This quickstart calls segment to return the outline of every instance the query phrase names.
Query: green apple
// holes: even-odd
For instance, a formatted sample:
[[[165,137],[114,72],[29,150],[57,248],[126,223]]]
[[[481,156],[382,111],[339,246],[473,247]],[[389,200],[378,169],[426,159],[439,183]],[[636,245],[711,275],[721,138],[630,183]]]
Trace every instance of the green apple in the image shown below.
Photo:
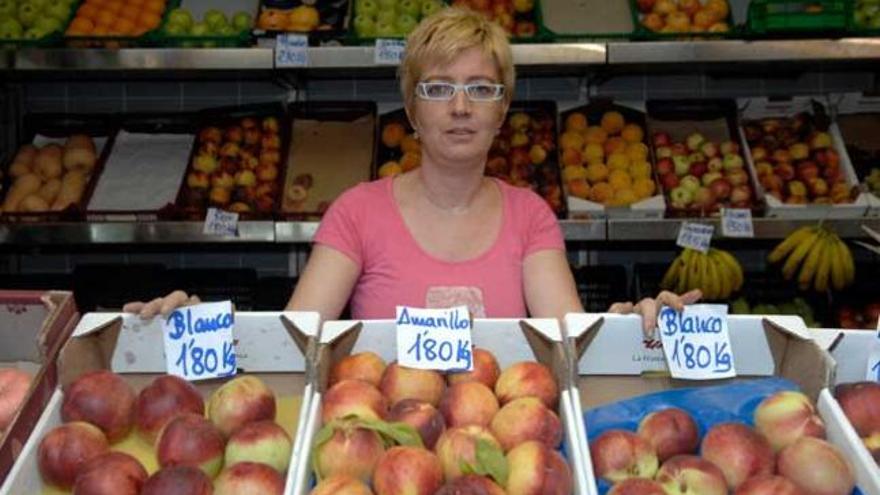
[[[20,39],[23,34],[23,29],[20,23],[15,19],[10,17],[0,22],[0,39]]]
[[[397,31],[394,23],[390,23],[386,22],[378,21],[375,28],[375,36],[380,37],[393,37],[397,35]]]
[[[251,29],[253,25],[253,18],[249,13],[240,11],[241,12],[236,12],[232,18],[231,24],[233,28],[237,31],[246,31]]]
[[[379,10],[379,6],[376,0],[358,0],[356,7],[356,11],[358,15],[364,15],[375,16]]]
[[[59,2],[51,5],[45,9],[45,13],[49,16],[55,18],[60,22],[65,21],[69,18],[70,14],[70,7],[67,5]]]
[[[17,5],[15,0],[0,0],[0,17],[7,16],[12,16],[16,14],[17,9]]]
[[[164,30],[167,35],[175,37],[186,36],[188,33],[189,29],[188,27],[178,23],[167,23]]]
[[[18,19],[24,28],[29,28],[33,26],[40,15],[37,5],[30,2],[20,4],[17,11],[18,15]]]
[[[391,10],[382,10],[377,14],[376,18],[377,28],[379,24],[384,24],[393,25],[396,23],[397,15],[395,11]]]
[[[429,16],[443,8],[443,5],[437,0],[422,0],[421,7],[421,16],[425,17]]]
[[[353,23],[357,34],[362,37],[374,37],[376,32],[376,23],[372,16],[360,14],[354,17]]]
[[[396,12],[398,7],[398,0],[377,0],[378,6],[380,11],[389,11]]]
[[[212,32],[215,32],[222,28],[223,26],[228,24],[227,18],[224,13],[216,9],[212,9],[204,13],[203,20],[207,25]]]
[[[40,17],[35,23],[33,28],[40,30],[48,34],[56,31],[60,31],[62,28],[61,20],[53,17]]]
[[[399,35],[405,35],[412,31],[416,26],[418,22],[415,17],[408,14],[402,14],[397,17],[396,22],[396,27]]]
[[[189,34],[192,36],[206,36],[210,34],[210,30],[208,26],[205,22],[196,22],[190,27]]]
[[[232,37],[238,35],[239,31],[235,29],[232,25],[226,25],[221,27],[217,34],[221,36],[228,37]]]
[[[399,4],[399,13],[408,15],[412,17],[417,19],[419,17],[421,6],[418,0],[401,0]]]
[[[179,25],[185,29],[189,29],[193,23],[193,19],[191,14],[189,10],[181,8],[177,8],[172,10],[168,15],[168,24],[175,24]]]
[[[40,29],[35,27],[31,27],[24,32],[23,38],[29,40],[37,40],[45,37],[48,33]]]
[[[880,28],[880,14],[876,14],[878,15],[875,15],[869,20],[868,25],[872,28]]]

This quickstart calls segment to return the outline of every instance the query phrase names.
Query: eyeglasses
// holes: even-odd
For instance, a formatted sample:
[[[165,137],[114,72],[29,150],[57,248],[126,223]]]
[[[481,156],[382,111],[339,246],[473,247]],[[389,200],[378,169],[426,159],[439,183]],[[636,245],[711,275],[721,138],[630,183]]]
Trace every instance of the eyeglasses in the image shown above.
[[[464,84],[456,84],[445,82],[419,82],[416,86],[416,93],[419,98],[431,101],[450,101],[459,91],[464,90],[469,100],[473,102],[488,102],[501,100],[504,94],[504,85],[500,84],[483,82]]]

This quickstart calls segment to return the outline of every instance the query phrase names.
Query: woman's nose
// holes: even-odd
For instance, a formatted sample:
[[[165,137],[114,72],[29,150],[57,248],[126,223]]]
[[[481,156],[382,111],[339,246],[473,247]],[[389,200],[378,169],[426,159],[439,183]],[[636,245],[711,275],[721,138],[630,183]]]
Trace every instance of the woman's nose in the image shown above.
[[[470,101],[463,87],[454,94],[451,102],[453,114],[468,114],[470,109]]]

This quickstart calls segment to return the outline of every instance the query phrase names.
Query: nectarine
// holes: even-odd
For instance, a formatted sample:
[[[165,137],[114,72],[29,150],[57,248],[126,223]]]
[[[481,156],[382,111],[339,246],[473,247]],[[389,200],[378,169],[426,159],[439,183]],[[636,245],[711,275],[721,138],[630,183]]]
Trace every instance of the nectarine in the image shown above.
[[[319,482],[308,495],[374,495],[368,485],[357,479],[344,475],[334,475]]]
[[[201,395],[193,385],[179,377],[172,375],[161,375],[139,393],[135,405],[135,427],[137,432],[150,443],[154,443],[159,432],[169,420],[182,413],[204,414],[204,401]]]
[[[284,429],[273,421],[264,420],[250,423],[237,430],[230,438],[226,445],[224,462],[231,465],[240,462],[250,461],[263,463],[275,469],[280,473],[285,473],[289,465],[291,459],[292,441]]]
[[[208,416],[211,420],[227,438],[239,428],[250,422],[264,420],[274,420],[276,412],[276,402],[274,392],[258,378],[251,375],[244,375],[233,379],[223,385],[213,393],[207,407]]]
[[[73,489],[73,495],[139,495],[142,487],[149,475],[139,461],[130,455],[120,452],[107,452],[85,463],[77,476]]]
[[[281,475],[274,469],[264,464],[251,462],[240,462],[225,468],[214,481],[214,495],[283,495],[285,482]]]
[[[220,430],[204,417],[195,414],[187,413],[176,417],[167,423],[160,434],[156,449],[157,458],[160,466],[164,467],[180,465],[187,465],[197,467],[204,471],[210,478],[216,476],[222,466],[225,446],[225,440]]]
[[[379,386],[386,364],[382,358],[373,352],[367,351],[347,356],[336,362],[330,370],[329,386],[344,380],[354,379],[364,381],[376,387]]]
[[[76,421],[63,424],[53,429],[46,434],[41,441],[38,448],[38,469],[44,480],[49,484],[62,488],[70,488],[75,481],[77,475],[86,462],[107,452],[109,447],[106,437],[102,431],[90,423]]]
[[[27,372],[14,368],[5,368],[0,370],[0,431],[4,431],[8,428],[28,393],[30,389],[31,377]]]
[[[104,432],[111,443],[118,441],[127,435],[133,425],[136,395],[131,386],[120,376],[107,370],[97,370],[81,375],[65,389],[61,412],[62,419],[66,422],[75,421],[86,421],[98,427]]]
[[[812,495],[850,495],[855,487],[855,481],[853,469],[849,462],[835,446],[823,440],[811,437],[802,437],[780,451],[777,462],[778,473],[791,481],[807,494]]]
[[[432,495],[443,485],[443,471],[437,456],[426,450],[414,447],[397,446],[388,450],[379,461],[373,475],[373,486],[377,495]]]
[[[400,400],[411,398],[421,400],[437,406],[446,388],[446,383],[442,375],[435,371],[410,368],[401,366],[395,362],[391,364],[386,368],[381,380],[379,388],[392,406]]]
[[[462,426],[473,424],[487,427],[499,410],[499,403],[492,390],[480,382],[473,381],[457,383],[449,387],[444,394],[440,402],[439,409],[449,427]]]
[[[437,440],[445,429],[445,421],[443,417],[437,409],[429,403],[415,399],[404,399],[395,404],[392,408],[388,417],[389,421],[396,422],[402,422],[410,425],[418,432],[426,448],[433,450]]]
[[[825,438],[825,427],[823,421],[819,418],[811,401],[806,395],[795,391],[780,391],[764,399],[755,410],[754,417],[755,429],[766,437],[776,452],[789,445],[802,436],[810,436],[820,438]]]
[[[213,495],[213,487],[211,479],[200,469],[190,466],[173,466],[160,469],[146,480],[140,495]]]
[[[571,495],[573,486],[571,470],[560,454],[539,442],[529,441],[519,445],[506,454],[510,473],[506,486],[508,495]]]
[[[662,464],[656,476],[655,480],[662,485],[668,495],[687,495],[691,494],[710,495],[728,495],[727,483],[721,470],[713,463],[697,456],[689,455],[679,455],[671,458]]]
[[[558,398],[558,387],[550,369],[540,363],[529,361],[514,364],[503,371],[496,382],[495,391],[500,403],[503,405],[517,398],[532,396],[537,397],[550,409],[555,409]]]
[[[388,406],[385,398],[378,389],[361,380],[344,380],[333,385],[324,395],[321,406],[321,417],[324,424],[328,423],[334,419],[339,419],[349,415],[355,415],[363,419],[383,419],[387,416]]]
[[[521,443],[531,440],[539,441],[551,448],[557,448],[561,442],[563,430],[559,417],[549,409],[536,397],[523,397],[507,403],[495,416],[491,422],[490,429],[506,452]]]
[[[499,457],[504,452],[497,440],[487,428],[476,425],[449,428],[440,436],[435,447],[435,451],[441,463],[446,481],[451,481],[466,474],[463,467],[467,465],[476,466],[478,462],[478,448],[494,449]]]
[[[589,448],[595,474],[611,482],[619,482],[628,478],[645,478],[652,479],[658,470],[659,462],[653,447],[645,440],[636,434],[629,431],[612,429],[604,432],[591,442]]]
[[[701,444],[701,453],[704,458],[719,467],[724,474],[729,489],[734,490],[750,477],[773,474],[775,466],[775,455],[771,446],[766,438],[744,424],[736,423],[722,423],[713,427],[704,437]]]
[[[492,353],[484,349],[475,347],[472,354],[473,370],[464,372],[453,372],[447,374],[447,380],[450,386],[460,382],[471,381],[479,381],[491,389],[493,389],[500,373],[500,368],[497,361]]]
[[[334,429],[331,437],[325,442],[315,446],[313,465],[316,474],[321,478],[342,475],[358,479],[368,484],[370,483],[377,463],[386,450],[382,437],[376,432],[369,429],[357,427],[355,423],[345,422]]]

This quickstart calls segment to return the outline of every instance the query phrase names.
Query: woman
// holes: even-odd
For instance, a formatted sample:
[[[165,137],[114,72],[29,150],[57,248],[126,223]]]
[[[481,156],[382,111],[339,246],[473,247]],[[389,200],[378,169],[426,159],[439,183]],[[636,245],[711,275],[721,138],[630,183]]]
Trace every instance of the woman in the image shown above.
[[[559,225],[547,204],[535,193],[483,176],[489,149],[502,124],[512,98],[515,78],[510,47],[503,29],[471,11],[451,7],[426,19],[410,35],[399,75],[406,113],[421,142],[421,167],[402,175],[356,186],[335,201],[322,220],[311,255],[286,309],[318,311],[324,319],[337,319],[349,301],[354,319],[394,318],[395,306],[440,307],[465,304],[476,317],[563,317],[566,313],[583,311],[565,255],[565,248]],[[643,314],[646,332],[654,328],[658,303],[678,308],[699,298],[698,291],[680,296],[664,291],[656,300],[648,298],[638,304],[618,303],[610,310]],[[180,291],[146,304],[136,303],[125,308],[148,317],[194,300]]]

